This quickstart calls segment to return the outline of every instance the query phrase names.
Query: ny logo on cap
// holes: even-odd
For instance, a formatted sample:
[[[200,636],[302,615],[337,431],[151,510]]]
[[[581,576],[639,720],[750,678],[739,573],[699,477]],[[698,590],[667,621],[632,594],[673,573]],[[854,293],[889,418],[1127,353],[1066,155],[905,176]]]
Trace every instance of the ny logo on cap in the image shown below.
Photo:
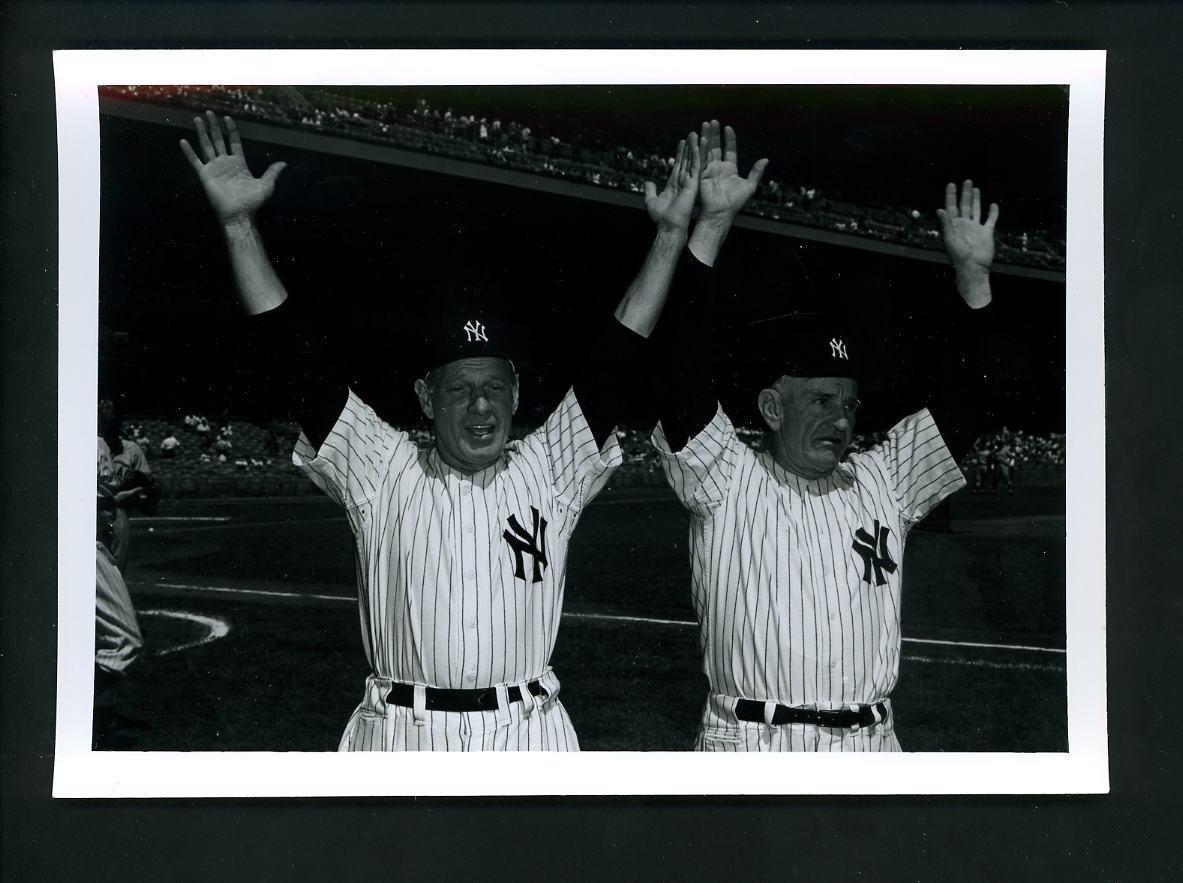
[[[489,341],[486,332],[486,327],[478,320],[469,320],[464,326],[467,342],[482,341]]]
[[[849,358],[844,341],[839,338],[833,338],[829,341],[831,349],[831,357],[838,358],[849,360]]]

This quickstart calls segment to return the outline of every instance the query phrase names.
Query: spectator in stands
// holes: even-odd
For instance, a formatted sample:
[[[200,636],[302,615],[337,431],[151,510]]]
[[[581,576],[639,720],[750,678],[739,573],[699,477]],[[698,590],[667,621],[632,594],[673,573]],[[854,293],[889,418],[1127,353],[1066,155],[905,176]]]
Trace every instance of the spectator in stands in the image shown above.
[[[968,488],[975,492],[982,490],[984,483],[984,474],[986,469],[985,454],[976,442],[967,455],[963,466]]]
[[[176,437],[171,426],[166,429],[165,437],[160,444],[160,453],[163,458],[171,459],[175,459],[178,451],[181,446],[181,442]]]
[[[1014,464],[1013,451],[1007,443],[1003,442],[994,452],[993,490],[997,490],[1000,482],[1004,483],[1007,491],[1012,492],[1011,470]]]

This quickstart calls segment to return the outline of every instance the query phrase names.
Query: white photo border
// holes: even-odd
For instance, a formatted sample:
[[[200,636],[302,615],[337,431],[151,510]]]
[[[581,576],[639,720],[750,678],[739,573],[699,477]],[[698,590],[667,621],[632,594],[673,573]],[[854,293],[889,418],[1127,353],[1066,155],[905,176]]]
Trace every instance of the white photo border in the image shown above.
[[[570,50],[62,50],[54,53],[59,167],[59,382],[58,667],[54,797],[154,797],[847,794],[1057,794],[1109,791],[1105,661],[1105,541],[1103,159],[1105,52],[1089,50],[990,51]],[[1067,662],[1069,751],[1064,753],[728,754],[633,752],[438,754],[361,754],[252,752],[95,752],[90,745],[93,681],[94,597],[81,588],[93,584],[93,434],[98,362],[99,140],[98,85],[248,83],[263,85],[683,84],[700,82],[706,70],[727,70],[734,84],[1064,84],[1070,88],[1067,243],[1067,436],[1072,440],[1067,467]]]

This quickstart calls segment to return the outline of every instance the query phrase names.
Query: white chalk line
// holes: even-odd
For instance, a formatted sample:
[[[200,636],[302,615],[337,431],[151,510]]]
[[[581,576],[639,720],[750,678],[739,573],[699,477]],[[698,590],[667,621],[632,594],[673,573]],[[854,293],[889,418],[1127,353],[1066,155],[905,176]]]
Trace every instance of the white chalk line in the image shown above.
[[[330,517],[308,518],[292,518],[281,520],[257,521],[247,518],[236,518],[232,516],[145,516],[133,518],[133,522],[138,524],[169,523],[167,527],[153,533],[163,533],[194,532],[216,530],[242,530],[266,527],[323,524],[338,522],[342,524],[348,524],[344,513]],[[676,498],[647,497],[642,499],[620,499],[598,500],[593,503],[598,506],[659,503],[666,502],[677,504]],[[194,526],[185,526],[192,522]]]
[[[190,649],[209,643],[225,636],[230,630],[230,624],[219,617],[198,614],[187,611],[160,609],[140,610],[138,616],[154,616],[186,620],[203,626],[208,630],[201,638],[174,646],[156,650],[154,655],[163,656]]]
[[[223,587],[201,586],[177,583],[158,583],[140,582],[135,585],[218,594],[282,598],[295,600],[306,599],[357,604],[356,596],[348,596]],[[903,642],[910,643],[981,649],[1052,653],[1065,654],[1065,649],[1013,644],[999,644],[902,637]],[[626,622],[683,627],[697,627],[697,622],[690,621],[623,615],[565,612],[562,617],[571,619],[613,622]],[[1025,667],[1021,665],[1010,665],[998,663],[996,667]],[[913,657],[919,661],[941,661],[922,657]]]
[[[357,603],[357,598],[350,596],[330,595],[309,593],[287,592],[251,589],[193,585],[177,583],[139,581],[131,584],[151,588],[163,588],[203,593],[283,598],[294,600],[305,599],[338,602]]]
[[[952,664],[986,668],[1016,670],[1025,670],[1055,672],[1061,672],[1065,670],[1063,665],[1051,663],[1042,664],[1035,663],[996,662],[987,660],[952,657],[929,657],[904,654],[902,658],[906,661],[923,663]]]
[[[205,524],[190,526],[177,525],[155,530],[154,533],[184,533],[224,530],[244,531],[257,528],[269,527],[339,523],[343,526],[348,526],[348,522],[343,514],[333,517],[329,517],[309,519],[289,519],[266,521],[243,520],[231,523]]]

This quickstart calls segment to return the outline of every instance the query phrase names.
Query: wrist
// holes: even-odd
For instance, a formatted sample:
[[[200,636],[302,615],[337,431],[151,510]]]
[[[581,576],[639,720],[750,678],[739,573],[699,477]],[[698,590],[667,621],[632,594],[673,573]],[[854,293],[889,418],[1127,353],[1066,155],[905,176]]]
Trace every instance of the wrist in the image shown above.
[[[959,294],[970,308],[979,309],[989,304],[992,298],[989,269],[978,265],[956,267],[956,286]]]
[[[654,241],[655,248],[680,252],[688,240],[688,231],[684,228],[659,226]]]
[[[710,231],[720,235],[725,236],[733,224],[735,214],[731,212],[708,213],[704,212],[699,215],[695,230],[701,229],[705,232]]]
[[[731,227],[730,220],[722,221],[713,217],[706,217],[699,220],[689,238],[688,245],[690,251],[700,262],[708,266],[713,266]]]
[[[224,235],[229,239],[253,236],[255,230],[255,226],[253,214],[244,212],[221,219],[220,223]]]

